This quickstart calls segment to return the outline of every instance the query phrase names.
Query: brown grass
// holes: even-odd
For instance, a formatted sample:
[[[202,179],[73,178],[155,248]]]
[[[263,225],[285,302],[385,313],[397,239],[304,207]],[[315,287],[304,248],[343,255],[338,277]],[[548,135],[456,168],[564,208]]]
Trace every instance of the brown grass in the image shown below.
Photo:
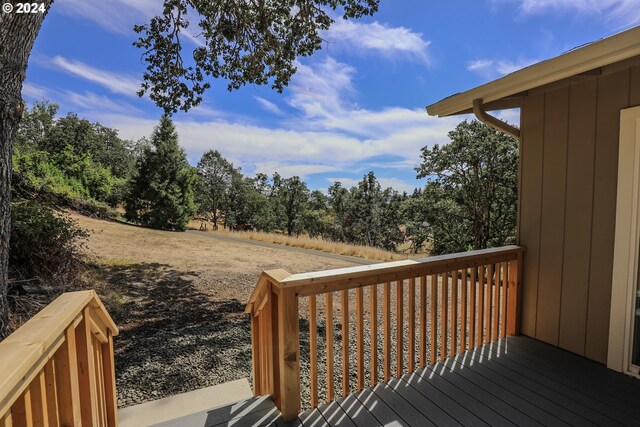
[[[312,238],[306,235],[297,236],[289,236],[277,233],[271,233],[256,231],[232,231],[220,228],[216,231],[209,231],[212,232],[242,238],[294,247],[317,250],[340,255],[351,256],[372,260],[387,262],[411,258],[406,254],[401,254],[377,248],[359,245],[355,245],[324,240],[321,238]],[[200,222],[196,223],[190,224],[190,228],[197,230]]]

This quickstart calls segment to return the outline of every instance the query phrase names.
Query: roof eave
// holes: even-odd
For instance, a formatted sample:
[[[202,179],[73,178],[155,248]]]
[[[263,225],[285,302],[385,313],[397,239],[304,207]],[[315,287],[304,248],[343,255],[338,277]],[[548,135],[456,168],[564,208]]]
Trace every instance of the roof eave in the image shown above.
[[[485,104],[505,98],[521,92],[573,76],[629,58],[640,55],[640,26],[639,26],[591,44],[520,70],[465,92],[454,95],[428,106],[427,111],[429,115],[442,117],[459,114],[472,108],[474,99],[482,99]]]

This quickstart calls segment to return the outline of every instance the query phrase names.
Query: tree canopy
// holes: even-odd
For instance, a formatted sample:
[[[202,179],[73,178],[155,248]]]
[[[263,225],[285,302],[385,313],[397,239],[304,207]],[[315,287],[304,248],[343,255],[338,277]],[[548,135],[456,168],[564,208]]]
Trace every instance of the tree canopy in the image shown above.
[[[133,44],[144,51],[143,56],[147,65],[139,95],[147,93],[167,114],[182,110],[187,111],[201,102],[203,93],[211,86],[206,76],[225,79],[229,90],[237,89],[248,83],[262,85],[271,82],[272,88],[282,92],[296,70],[295,62],[298,57],[309,56],[322,47],[322,31],[328,30],[333,22],[329,12],[342,8],[344,19],[373,15],[378,9],[379,0],[273,0],[256,2],[240,0],[221,1],[199,0],[165,0],[162,15],[153,17],[149,23],[135,26],[134,30],[141,36]],[[198,35],[204,43],[193,51],[191,57],[183,57],[181,40],[188,35]],[[189,15],[197,16],[197,30],[191,31]]]
[[[137,171],[131,183],[131,187],[126,199],[126,218],[147,227],[181,231],[185,230],[188,222],[196,210],[194,195],[195,174],[188,162],[185,154],[178,144],[178,135],[172,121],[168,116],[164,115],[154,130],[151,139],[151,147],[147,147],[137,164]]]
[[[421,197],[423,201],[422,208],[417,210],[417,220],[425,224],[432,236],[434,252],[438,254],[500,246],[515,243],[516,227],[519,155],[517,141],[510,137],[478,121],[464,121],[448,134],[451,142],[443,146],[423,147],[421,154],[422,162],[416,170],[418,178],[428,178],[429,180]]]

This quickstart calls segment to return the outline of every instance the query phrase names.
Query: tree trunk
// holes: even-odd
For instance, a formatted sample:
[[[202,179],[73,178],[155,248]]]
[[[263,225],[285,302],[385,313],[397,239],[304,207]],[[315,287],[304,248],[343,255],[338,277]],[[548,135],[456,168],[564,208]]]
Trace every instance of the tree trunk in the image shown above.
[[[14,11],[9,13],[0,10],[0,341],[9,333],[9,311],[7,295],[8,287],[8,275],[9,247],[11,228],[11,186],[12,166],[11,161],[13,140],[19,124],[23,109],[23,105],[21,96],[22,84],[25,78],[28,59],[46,13],[24,14],[19,14]],[[46,0],[44,2],[47,12],[53,0]],[[3,0],[3,4],[9,3],[14,4],[15,0]]]

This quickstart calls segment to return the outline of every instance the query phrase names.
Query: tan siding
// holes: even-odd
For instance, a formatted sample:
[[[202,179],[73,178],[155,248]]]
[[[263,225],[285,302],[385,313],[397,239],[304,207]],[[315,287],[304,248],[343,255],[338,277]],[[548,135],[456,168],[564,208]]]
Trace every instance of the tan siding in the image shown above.
[[[566,203],[562,285],[559,342],[559,346],[576,353],[584,354],[586,331],[587,301],[588,296],[592,209],[596,111],[597,95],[597,79],[592,79],[573,84],[570,89],[570,97],[567,165]]]
[[[524,267],[522,314],[522,333],[531,336],[604,363],[607,355],[617,178],[617,164],[620,109],[640,104],[640,67],[633,61],[626,70],[618,63],[602,70],[602,75],[569,81],[564,87],[558,85],[532,90],[523,102],[521,121],[522,125],[521,193],[520,198],[520,243],[527,248]]]
[[[519,238],[521,243],[527,247],[524,257],[524,267],[521,330],[526,335],[535,336],[535,327],[538,277],[540,225],[540,211],[542,187],[542,170],[543,148],[542,142],[544,126],[544,94],[525,98],[523,102],[523,110],[528,114],[523,114],[521,119],[522,129],[522,139],[521,148],[522,152],[521,173],[520,218]]]
[[[640,105],[640,67],[636,67],[631,70],[630,87],[630,103],[629,107],[638,106]]]
[[[540,266],[545,268],[539,268],[538,294],[536,328],[536,335],[538,339],[556,345],[558,344],[558,331],[560,312],[560,296],[562,280],[565,200],[566,168],[567,152],[567,136],[569,109],[569,88],[565,87],[545,94],[545,121],[544,138],[542,204],[540,245]]]
[[[587,334],[585,356],[606,364],[607,352],[613,255],[617,182],[617,165],[620,109],[627,107],[629,102],[629,69],[603,76],[599,79],[596,142],[593,221],[592,226],[592,244],[587,323]]]

